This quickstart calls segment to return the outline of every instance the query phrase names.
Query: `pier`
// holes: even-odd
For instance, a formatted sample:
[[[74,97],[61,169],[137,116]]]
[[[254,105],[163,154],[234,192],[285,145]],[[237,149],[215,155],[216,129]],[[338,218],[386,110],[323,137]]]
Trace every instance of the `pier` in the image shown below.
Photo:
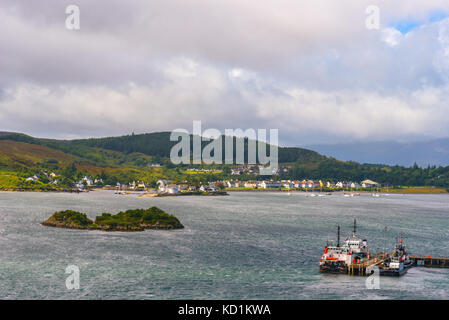
[[[413,266],[422,266],[432,268],[449,268],[449,258],[445,257],[441,257],[421,256],[409,256],[409,257],[413,264]]]
[[[384,251],[371,254],[366,239],[360,238],[357,233],[356,224],[356,219],[354,219],[354,225],[352,235],[347,238],[343,245],[340,242],[340,226],[337,226],[337,244],[334,245],[328,241],[320,260],[320,272],[327,273],[335,273],[346,274],[352,276],[369,276],[379,271],[380,276],[401,276],[405,274],[409,268],[414,267],[441,268],[449,268],[449,257],[409,256],[403,241],[403,237],[402,232],[396,240],[395,248],[393,252]]]
[[[382,264],[386,258],[387,258],[391,255],[380,254],[376,254],[375,258],[359,263],[354,263],[347,267],[347,274],[350,275],[369,276],[371,273],[371,268],[376,267]],[[439,268],[449,268],[449,258],[445,257],[418,256],[417,256],[408,256],[412,262],[412,266],[416,267]]]
[[[388,255],[380,253],[379,254],[375,254],[372,259],[358,263],[354,263],[347,267],[347,271],[348,275],[352,275],[367,276],[371,275],[372,271],[372,269],[370,268],[376,267],[383,263],[384,261],[388,256]]]

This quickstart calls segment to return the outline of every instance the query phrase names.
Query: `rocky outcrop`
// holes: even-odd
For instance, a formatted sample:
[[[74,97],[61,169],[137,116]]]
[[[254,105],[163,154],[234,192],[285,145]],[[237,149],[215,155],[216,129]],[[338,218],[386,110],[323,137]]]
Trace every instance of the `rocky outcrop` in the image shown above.
[[[140,209],[130,210],[113,215],[108,213],[104,213],[100,216],[96,217],[95,221],[88,219],[86,214],[70,210],[57,212],[40,224],[47,226],[61,228],[91,230],[114,231],[130,232],[137,231],[143,231],[147,229],[156,229],[165,230],[182,229],[184,227],[176,217],[166,213],[157,207],[153,207],[148,209]]]

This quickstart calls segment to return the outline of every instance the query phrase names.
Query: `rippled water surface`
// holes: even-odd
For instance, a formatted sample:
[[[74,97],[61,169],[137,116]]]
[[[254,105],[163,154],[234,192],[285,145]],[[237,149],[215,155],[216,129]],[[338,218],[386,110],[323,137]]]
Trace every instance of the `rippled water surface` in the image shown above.
[[[0,193],[0,299],[248,299],[449,299],[449,269],[413,268],[402,278],[381,278],[380,290],[368,290],[365,286],[365,278],[320,274],[318,270],[318,262],[326,241],[335,238],[335,226],[340,223],[344,235],[351,231],[353,218],[357,216],[360,235],[367,238],[372,249],[379,250],[384,246],[384,226],[388,225],[388,246],[393,246],[395,235],[404,231],[410,253],[437,256],[449,256],[449,195],[391,195],[374,198],[369,195],[347,198],[339,194],[321,197],[308,197],[300,193],[234,193],[226,197],[199,197],[139,198],[135,195],[115,195],[111,192],[98,191],[85,194],[25,193]],[[133,233],[114,233],[50,228],[38,224],[58,210],[72,209],[86,212],[91,219],[103,212],[114,212],[134,208],[146,208],[154,205],[177,216],[185,226],[184,230],[166,231],[151,230]],[[65,268],[69,265],[77,265],[80,269],[81,289],[67,290]]]

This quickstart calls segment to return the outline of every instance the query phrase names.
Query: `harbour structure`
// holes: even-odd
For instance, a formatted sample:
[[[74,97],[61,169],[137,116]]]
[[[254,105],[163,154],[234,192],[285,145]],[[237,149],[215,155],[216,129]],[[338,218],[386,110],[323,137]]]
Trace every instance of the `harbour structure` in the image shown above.
[[[401,276],[405,274],[410,267],[419,266],[438,268],[449,268],[449,258],[424,256],[409,256],[406,249],[402,236],[396,241],[395,250],[390,253],[385,252],[371,253],[366,239],[361,239],[357,233],[357,228],[356,219],[354,219],[354,223],[352,235],[347,238],[343,244],[340,243],[340,226],[337,226],[337,243],[328,242],[320,259],[320,272],[325,273],[335,273],[352,275],[367,276],[371,275],[377,267],[381,276]]]
[[[383,254],[371,254],[368,244],[366,239],[361,239],[357,233],[357,223],[355,218],[354,220],[353,231],[351,236],[347,238],[343,244],[340,243],[340,226],[337,226],[337,244],[329,243],[325,246],[324,252],[320,260],[320,272],[327,273],[346,273],[352,275],[366,275],[368,267],[382,263],[387,256]]]

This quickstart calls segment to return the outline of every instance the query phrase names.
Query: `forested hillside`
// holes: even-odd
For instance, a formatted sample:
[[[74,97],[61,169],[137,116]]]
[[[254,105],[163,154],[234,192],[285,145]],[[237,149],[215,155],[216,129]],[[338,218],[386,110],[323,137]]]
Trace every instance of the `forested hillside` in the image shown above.
[[[188,165],[174,166],[169,159],[170,149],[178,142],[170,141],[170,132],[152,133],[115,137],[69,140],[39,139],[22,134],[1,132],[0,137],[0,171],[2,183],[10,186],[23,181],[29,175],[48,170],[64,172],[67,184],[87,174],[103,179],[110,184],[140,180],[152,183],[163,177],[181,181],[187,180],[206,181],[234,178],[230,174],[230,168],[237,165],[213,165],[217,169],[222,169],[221,173],[208,173],[193,175],[186,173],[186,169],[194,166]],[[274,179],[316,179],[336,181],[360,181],[366,179],[374,180],[383,184],[393,185],[434,186],[449,187],[449,167],[441,167],[431,166],[422,168],[415,165],[411,167],[363,164],[326,157],[310,150],[290,147],[279,147],[280,175]],[[242,180],[255,179],[269,179],[274,177],[268,176],[243,175],[238,178]],[[249,141],[244,140],[245,155]],[[161,167],[150,167],[156,163],[161,164]],[[195,167],[208,167],[196,165]]]

